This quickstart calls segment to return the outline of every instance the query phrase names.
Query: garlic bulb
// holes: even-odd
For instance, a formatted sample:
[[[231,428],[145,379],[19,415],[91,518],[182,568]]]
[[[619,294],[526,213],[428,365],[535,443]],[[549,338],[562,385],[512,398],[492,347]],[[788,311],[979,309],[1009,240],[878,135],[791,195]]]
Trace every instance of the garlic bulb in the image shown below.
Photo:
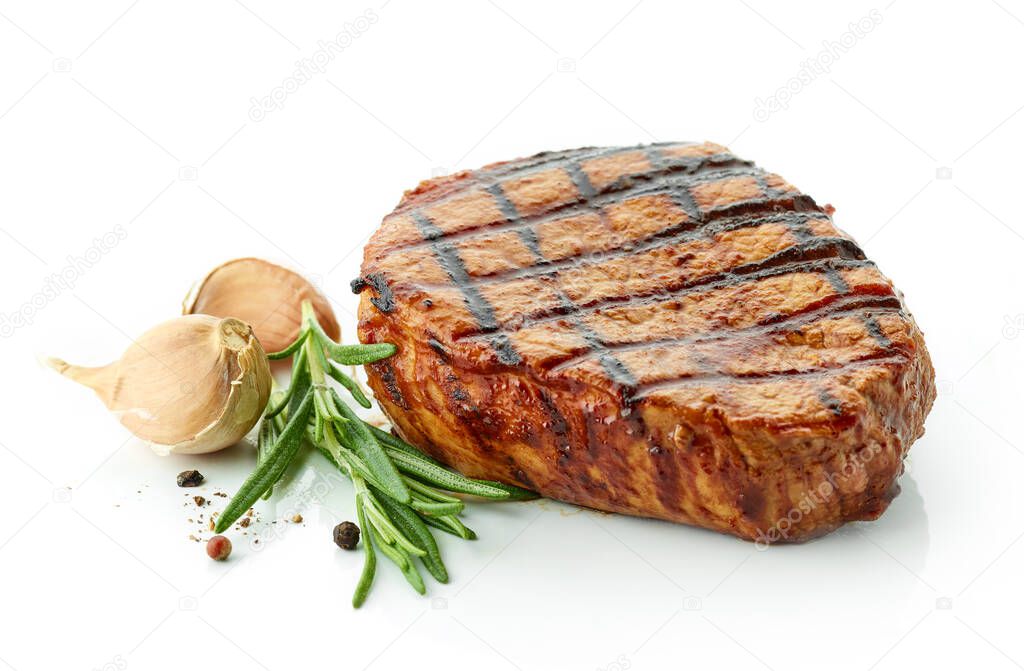
[[[128,348],[119,360],[102,367],[73,366],[60,359],[49,359],[47,363],[63,375],[93,389],[126,428],[138,437],[152,443],[157,453],[203,453],[218,450],[238,442],[256,423],[266,407],[272,384],[272,377],[264,350],[248,325],[236,319],[222,319],[205,315],[189,315],[164,322],[145,333]]]
[[[319,323],[332,339],[339,340],[340,329],[328,301],[308,280],[293,271],[258,258],[243,258],[227,262],[210,272],[186,298],[183,308],[184,314],[206,314],[221,317],[234,317],[252,325],[258,339],[267,353],[285,349],[298,335],[302,320],[301,305],[304,300],[311,301]]]

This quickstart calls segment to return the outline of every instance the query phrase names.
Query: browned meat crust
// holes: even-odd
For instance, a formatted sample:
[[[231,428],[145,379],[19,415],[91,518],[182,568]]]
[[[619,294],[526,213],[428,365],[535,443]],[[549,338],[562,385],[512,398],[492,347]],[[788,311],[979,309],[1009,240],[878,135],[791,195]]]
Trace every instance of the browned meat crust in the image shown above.
[[[359,332],[362,342],[394,342],[399,354],[369,369],[370,384],[402,437],[469,475],[496,479],[532,488],[546,496],[602,510],[674,520],[765,542],[807,539],[853,520],[875,519],[899,490],[895,480],[934,400],[934,372],[920,332],[895,289],[852,239],[832,224],[831,208],[823,208],[779,177],[734,156],[721,146],[708,143],[577,150],[545,154],[428,181],[408,193],[367,244],[361,276],[352,287],[362,293]]]

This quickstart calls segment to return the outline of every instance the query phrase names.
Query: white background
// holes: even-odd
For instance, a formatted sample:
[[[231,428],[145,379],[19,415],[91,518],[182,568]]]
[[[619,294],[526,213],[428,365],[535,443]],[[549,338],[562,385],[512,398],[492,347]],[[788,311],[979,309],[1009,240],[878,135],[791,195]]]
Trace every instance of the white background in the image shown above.
[[[0,305],[3,323],[0,443],[0,663],[14,669],[322,668],[569,669],[758,668],[787,669],[1010,668],[1024,664],[1020,617],[1024,546],[1021,365],[1024,360],[1024,224],[1020,218],[1024,4],[1017,0],[955,4],[905,0],[890,3],[642,2],[312,3],[122,0],[104,3],[0,3]],[[902,478],[903,492],[879,522],[855,524],[816,542],[757,552],[751,544],[700,530],[589,512],[550,502],[471,506],[466,520],[481,534],[478,542],[441,541],[453,580],[418,597],[386,562],[362,611],[348,605],[362,559],[331,544],[333,524],[353,516],[351,489],[336,486],[325,504],[306,507],[302,526],[279,522],[327,467],[318,457],[300,465],[281,496],[260,506],[263,523],[278,531],[255,553],[239,535],[230,561],[214,564],[189,537],[194,511],[173,476],[193,465],[208,475],[202,493],[233,492],[254,461],[245,445],[208,458],[159,458],[125,432],[90,394],[38,366],[37,353],[97,364],[116,357],[132,337],[173,314],[191,282],[221,260],[256,254],[302,267],[326,289],[350,338],[355,300],[347,291],[366,238],[407,188],[432,175],[549,149],[669,140],[717,140],[837,207],[836,217],[905,293],[935,360],[941,393]],[[377,20],[258,121],[250,117],[251,100],[270,96],[308,58],[367,10]],[[785,108],[755,118],[755,109],[789,83]],[[861,18],[871,30],[820,56]],[[830,70],[790,82],[811,57]],[[96,239],[111,231],[123,238],[96,257]]]

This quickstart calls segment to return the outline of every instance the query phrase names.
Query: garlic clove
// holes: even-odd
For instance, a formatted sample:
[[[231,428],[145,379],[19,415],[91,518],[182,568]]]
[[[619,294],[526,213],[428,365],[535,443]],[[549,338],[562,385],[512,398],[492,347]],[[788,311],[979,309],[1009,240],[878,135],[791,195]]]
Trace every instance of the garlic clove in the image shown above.
[[[226,262],[209,273],[187,296],[183,305],[183,314],[205,314],[221,317],[234,317],[251,325],[266,352],[276,352],[284,349],[296,339],[301,326],[301,305],[304,300],[309,300],[322,327],[332,339],[339,340],[340,328],[328,301],[306,278],[291,270],[258,258],[242,258]]]
[[[129,431],[152,444],[157,452],[200,453],[215,451],[236,443],[250,431],[264,411],[270,394],[272,379],[266,356],[250,325],[233,318],[221,319],[206,315],[188,315],[165,322],[146,332],[128,348],[119,360],[103,367],[83,367],[71,365],[60,359],[49,359],[48,364],[63,375],[91,388]]]

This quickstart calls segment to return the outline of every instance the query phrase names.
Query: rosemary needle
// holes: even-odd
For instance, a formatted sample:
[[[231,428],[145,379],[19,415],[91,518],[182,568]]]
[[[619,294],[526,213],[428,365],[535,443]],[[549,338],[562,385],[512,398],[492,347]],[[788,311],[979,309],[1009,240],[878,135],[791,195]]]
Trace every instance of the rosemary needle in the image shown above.
[[[276,483],[298,451],[301,444],[306,422],[312,407],[312,395],[307,393],[296,411],[289,419],[277,440],[268,450],[265,459],[247,479],[222,513],[218,518],[215,529],[216,533],[222,533],[259,499],[265,491]]]

